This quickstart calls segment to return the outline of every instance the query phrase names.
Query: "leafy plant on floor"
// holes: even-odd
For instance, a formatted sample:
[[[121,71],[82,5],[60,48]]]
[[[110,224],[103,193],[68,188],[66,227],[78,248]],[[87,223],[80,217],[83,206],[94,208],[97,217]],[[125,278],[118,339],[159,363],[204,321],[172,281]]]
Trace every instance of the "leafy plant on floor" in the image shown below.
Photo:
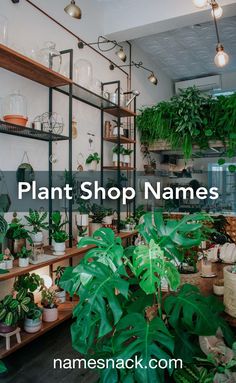
[[[196,87],[181,90],[179,95],[172,97],[170,101],[163,101],[156,105],[142,109],[140,114],[137,118],[137,125],[140,132],[142,143],[148,145],[157,140],[164,140],[168,142],[174,150],[181,148],[184,154],[185,158],[190,158],[192,153],[192,148],[194,144],[203,149],[209,148],[211,140],[220,140],[224,142],[226,146],[226,157],[233,157],[236,149],[235,118],[236,98],[236,94],[226,97],[222,96],[216,99],[202,94]]]
[[[231,340],[231,334],[221,316],[224,307],[215,297],[203,297],[195,286],[187,285],[178,290],[180,283],[179,273],[174,261],[182,257],[180,249],[199,245],[202,239],[202,228],[207,216],[202,213],[184,217],[181,221],[165,221],[160,213],[149,213],[144,216],[144,221],[139,228],[141,234],[145,240],[145,245],[124,249],[120,238],[115,236],[112,230],[105,228],[97,230],[91,239],[87,237],[80,240],[79,247],[86,245],[93,245],[79,265],[67,268],[60,281],[60,286],[72,295],[77,294],[80,300],[73,312],[74,322],[71,329],[73,346],[80,353],[87,357],[111,359],[115,362],[119,359],[128,359],[141,358],[143,365],[148,368],[124,369],[118,370],[110,367],[101,371],[101,382],[144,383],[164,383],[173,372],[173,367],[169,365],[166,374],[160,367],[154,370],[148,367],[147,362],[152,358],[157,360],[164,359],[168,361],[173,357],[180,358],[180,350],[185,363],[191,363],[194,357],[202,355],[199,345],[199,335],[206,334],[214,335],[219,326],[225,333],[227,339]],[[169,287],[176,291],[174,298],[171,296],[162,301],[161,286],[164,281],[168,283]]]
[[[42,231],[43,230],[47,230],[48,228],[48,223],[45,221],[47,217],[47,212],[43,212],[41,213],[36,210],[29,209],[29,216],[25,216],[25,218],[30,226],[33,228],[32,233],[37,234],[37,233]]]

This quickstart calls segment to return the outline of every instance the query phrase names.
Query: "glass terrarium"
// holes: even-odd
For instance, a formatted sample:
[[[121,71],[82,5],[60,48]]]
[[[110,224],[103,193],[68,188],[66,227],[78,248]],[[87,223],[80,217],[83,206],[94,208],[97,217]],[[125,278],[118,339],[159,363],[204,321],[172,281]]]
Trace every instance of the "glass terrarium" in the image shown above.
[[[3,117],[6,122],[14,124],[21,125],[25,126],[28,120],[27,115],[27,104],[26,97],[21,94],[19,90],[18,90],[16,91],[15,91],[4,99],[3,106]]]
[[[38,52],[37,57],[38,61],[45,66],[55,71],[60,72],[62,62],[62,58],[60,52],[56,49],[56,45],[55,43],[50,41],[51,42],[45,42],[44,47]]]
[[[74,65],[74,78],[76,83],[84,87],[89,89],[92,88],[93,80],[93,70],[92,65],[88,60],[84,59],[80,59],[76,61]]]
[[[8,20],[4,15],[0,15],[0,43],[6,45],[7,45],[8,41]]]

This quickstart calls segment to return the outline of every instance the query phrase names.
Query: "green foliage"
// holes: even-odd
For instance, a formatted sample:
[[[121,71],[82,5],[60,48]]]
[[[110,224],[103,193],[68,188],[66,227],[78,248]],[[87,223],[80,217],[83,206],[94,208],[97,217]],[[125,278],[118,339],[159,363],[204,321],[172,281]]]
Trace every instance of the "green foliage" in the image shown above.
[[[47,289],[49,288],[44,287],[41,292],[42,296],[41,303],[44,308],[48,308],[53,309],[51,308],[56,308],[58,304],[58,300],[56,296],[56,291],[52,288]]]
[[[59,286],[60,280],[64,273],[66,268],[62,266],[58,266],[55,272],[56,276],[55,281],[55,285]]]
[[[47,217],[47,212],[44,212],[40,213],[36,210],[29,209],[29,216],[25,216],[25,218],[27,221],[29,225],[33,227],[33,229],[32,233],[37,233],[41,231],[42,229],[47,230],[48,228],[48,223],[45,221]]]
[[[129,155],[130,156],[133,152],[133,150],[129,148],[123,148],[123,154],[125,155]]]
[[[208,370],[205,368],[198,369],[195,365],[189,364],[185,364],[182,369],[179,369],[174,372],[174,381],[177,383],[213,383],[214,379],[214,374],[211,373],[209,374]]]
[[[6,372],[7,372],[7,368],[3,361],[0,361],[0,374],[2,374]]]
[[[98,162],[97,163],[97,165],[100,161],[100,157],[97,152],[94,153],[89,155],[86,160],[86,164],[90,164],[94,161]]]
[[[107,214],[107,209],[102,206],[103,205],[93,204],[91,208],[91,213],[90,218],[92,218],[92,222],[95,223],[102,223],[104,218]]]
[[[31,243],[32,241],[28,230],[26,230],[24,226],[21,222],[22,221],[17,219],[15,220],[9,224],[9,227],[6,234],[6,237],[10,239],[26,239]]]
[[[42,278],[38,275],[34,273],[26,273],[26,274],[18,276],[15,281],[14,284],[14,289],[17,291],[19,291],[23,289],[28,293],[32,293],[36,291],[37,289],[41,289],[44,283]]]
[[[52,235],[53,240],[57,243],[63,243],[68,240],[69,237],[66,231],[62,230],[56,232],[55,231]]]
[[[156,105],[142,109],[140,114],[137,118],[137,124],[141,137],[141,142],[146,145],[152,143],[157,140],[165,140],[170,143],[173,149],[182,148],[185,158],[191,157],[193,144],[197,144],[201,149],[209,148],[209,140],[220,140],[226,143],[227,147],[227,157],[234,157],[236,146],[236,136],[235,132],[236,128],[236,94],[226,97],[222,96],[214,100],[211,96],[204,95],[195,87],[180,91],[179,95],[172,97],[170,101],[163,101]]]
[[[7,232],[8,226],[8,225],[6,221],[2,215],[0,215],[0,243],[2,243],[5,236]]]
[[[30,319],[35,320],[40,318],[42,314],[42,310],[38,305],[33,302],[30,302],[29,307],[29,312],[27,314],[27,318]]]
[[[122,145],[118,145],[114,146],[112,150],[113,152],[114,153],[118,155],[119,154],[124,154],[124,146]]]
[[[24,319],[29,311],[29,305],[31,301],[29,297],[26,296],[26,292],[20,291],[19,292],[14,299],[12,295],[7,295],[0,303],[0,321],[4,324],[8,326],[13,326],[17,324],[20,320]]]
[[[27,249],[24,245],[19,253],[17,253],[17,258],[24,258],[24,259],[28,258],[32,255],[32,251],[31,249],[27,250]]]
[[[54,233],[59,231],[69,222],[67,221],[62,221],[62,216],[60,212],[58,211],[54,211],[51,216],[51,221],[50,228],[53,234]]]
[[[80,197],[79,197],[76,202],[78,203],[78,210],[80,214],[89,214],[91,209],[90,203],[89,202],[84,200]]]

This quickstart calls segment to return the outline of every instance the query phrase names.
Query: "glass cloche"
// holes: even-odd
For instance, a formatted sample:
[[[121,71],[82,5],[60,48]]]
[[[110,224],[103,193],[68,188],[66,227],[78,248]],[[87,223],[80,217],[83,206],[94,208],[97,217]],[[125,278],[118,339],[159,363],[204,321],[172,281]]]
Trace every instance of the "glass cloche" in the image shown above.
[[[26,97],[21,94],[19,90],[16,90],[11,94],[6,97],[5,98],[3,104],[3,114],[6,115],[15,115],[25,117],[27,116],[27,104]]]
[[[0,14],[0,43],[6,45],[7,45],[8,41],[8,20],[5,16]]]
[[[84,59],[80,59],[76,61],[74,65],[74,79],[76,83],[84,87],[89,89],[92,87],[93,79],[93,70],[92,65],[88,60]]]
[[[44,48],[40,49],[37,55],[37,58],[39,62],[45,66],[54,70],[55,71],[60,72],[62,62],[62,58],[60,52],[56,50],[56,44],[53,42],[49,41],[44,43]]]

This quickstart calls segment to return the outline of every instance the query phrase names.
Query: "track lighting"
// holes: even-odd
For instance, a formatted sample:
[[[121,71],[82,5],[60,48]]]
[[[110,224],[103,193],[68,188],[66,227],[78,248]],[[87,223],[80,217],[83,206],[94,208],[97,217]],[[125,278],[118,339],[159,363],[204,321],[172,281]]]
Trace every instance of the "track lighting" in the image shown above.
[[[117,57],[119,57],[121,61],[126,62],[127,57],[123,47],[119,44],[118,44],[116,40],[110,40],[102,36],[99,36],[97,41],[95,42],[90,43],[86,44],[80,40],[78,40],[78,47],[79,49],[83,49],[85,45],[90,46],[97,45],[99,50],[102,52],[107,52],[112,50],[117,47],[119,47],[119,50],[117,51],[116,52]],[[108,48],[102,48],[102,44],[103,46],[104,44],[108,44],[112,45]]]
[[[143,63],[141,61],[137,63],[133,61],[129,64],[119,66],[115,66],[112,62],[111,64],[110,62],[109,69],[113,71],[115,68],[115,67],[119,68],[128,67],[133,67],[133,66],[139,69],[141,69],[140,68],[149,72],[151,74],[148,76],[148,80],[154,85],[156,85],[158,84],[158,80],[153,71],[143,66]]]
[[[222,44],[220,43],[218,43],[216,49],[217,53],[215,57],[214,61],[216,65],[216,66],[221,68],[227,65],[229,61],[229,57],[227,53],[224,50],[224,48]]]
[[[81,19],[82,15],[82,12],[80,8],[75,4],[75,0],[71,0],[71,3],[64,8],[64,11],[70,16],[77,19]]]

